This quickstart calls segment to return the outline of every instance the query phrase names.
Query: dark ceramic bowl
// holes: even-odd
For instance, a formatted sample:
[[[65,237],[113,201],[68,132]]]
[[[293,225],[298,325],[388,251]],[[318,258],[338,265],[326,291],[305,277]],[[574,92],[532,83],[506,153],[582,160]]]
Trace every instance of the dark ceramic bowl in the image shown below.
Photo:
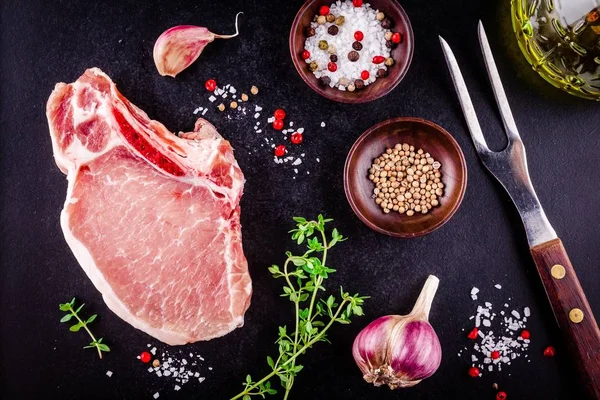
[[[380,78],[363,89],[352,92],[345,91],[321,85],[318,80],[308,68],[308,64],[301,57],[306,39],[304,31],[310,24],[322,5],[331,5],[334,0],[308,0],[298,12],[293,22],[290,33],[289,42],[290,51],[294,65],[302,79],[315,91],[328,99],[345,103],[362,103],[372,101],[384,96],[394,89],[405,76],[412,60],[414,44],[413,31],[407,14],[396,0],[373,0],[367,1],[373,8],[381,10],[388,17],[394,21],[392,31],[401,33],[403,37],[402,41],[391,53],[391,57],[395,60],[395,64],[388,69],[388,77]]]
[[[346,196],[354,212],[366,225],[378,232],[397,237],[410,238],[427,234],[439,228],[449,220],[461,204],[465,192],[467,180],[467,170],[464,156],[458,144],[448,132],[432,122],[417,118],[396,118],[375,125],[360,136],[351,149],[347,157],[344,173],[344,183]],[[441,163],[442,182],[445,186],[443,196],[439,199],[440,205],[426,214],[416,213],[411,217],[393,211],[385,214],[372,196],[375,185],[368,178],[368,173],[373,161],[388,148],[392,148],[399,143],[407,143],[430,153],[432,157]]]

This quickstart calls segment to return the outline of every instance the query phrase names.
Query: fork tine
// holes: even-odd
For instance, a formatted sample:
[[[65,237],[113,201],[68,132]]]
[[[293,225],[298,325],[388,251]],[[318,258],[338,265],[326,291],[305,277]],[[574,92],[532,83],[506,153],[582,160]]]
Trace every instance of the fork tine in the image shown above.
[[[478,28],[479,39],[486,67],[500,113],[507,136],[509,141],[516,139],[520,140],[520,138],[517,127],[506,96],[501,80],[485,31],[484,27],[481,21],[479,21]]]
[[[447,42],[439,35],[439,39],[452,77],[466,121],[477,151],[479,153],[485,153],[490,152],[483,134],[472,102],[463,77],[455,57]]]

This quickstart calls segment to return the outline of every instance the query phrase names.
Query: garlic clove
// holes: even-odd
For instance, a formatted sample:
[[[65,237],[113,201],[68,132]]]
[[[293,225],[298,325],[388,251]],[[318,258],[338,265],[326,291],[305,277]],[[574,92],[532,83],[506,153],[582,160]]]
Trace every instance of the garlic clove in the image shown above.
[[[200,55],[208,43],[211,43],[215,37],[207,28],[187,25],[183,25],[170,28],[160,35],[154,46],[153,55],[155,64],[160,75],[174,77],[194,62]]]
[[[160,75],[174,77],[188,67],[197,60],[206,46],[217,38],[222,39],[229,39],[235,37],[239,34],[238,25],[238,18],[241,13],[236,14],[236,33],[232,35],[217,35],[206,29],[208,28],[189,25],[183,25],[172,27],[161,34],[155,43],[153,51],[153,56],[156,67]]]

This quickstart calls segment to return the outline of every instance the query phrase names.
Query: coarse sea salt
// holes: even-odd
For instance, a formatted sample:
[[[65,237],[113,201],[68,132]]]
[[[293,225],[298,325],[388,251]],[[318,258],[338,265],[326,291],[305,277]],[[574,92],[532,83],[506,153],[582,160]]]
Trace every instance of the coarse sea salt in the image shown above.
[[[366,86],[375,81],[378,68],[388,70],[384,63],[376,64],[372,62],[374,56],[390,57],[391,51],[386,46],[385,34],[390,29],[384,29],[376,18],[377,11],[367,3],[355,8],[351,0],[333,2],[330,8],[330,13],[337,17],[343,15],[345,19],[344,25],[338,26],[339,31],[335,36],[328,33],[329,26],[337,26],[331,22],[320,25],[316,22],[311,22],[311,26],[315,29],[315,35],[305,40],[305,49],[310,53],[310,57],[304,61],[307,63],[316,62],[319,68],[313,72],[317,79],[327,75],[331,80],[329,85],[344,90],[347,84],[361,78],[361,71],[369,71],[369,79],[363,80]],[[349,60],[348,55],[353,49],[352,44],[356,41],[353,34],[357,31],[363,32],[362,48],[359,52],[359,59],[353,62]],[[338,58],[336,71],[332,72],[327,69],[330,57],[329,49],[323,50],[318,47],[321,40],[327,41],[329,47],[333,47]]]
[[[109,378],[112,377],[113,373],[112,371],[108,370],[106,373],[106,374]]]

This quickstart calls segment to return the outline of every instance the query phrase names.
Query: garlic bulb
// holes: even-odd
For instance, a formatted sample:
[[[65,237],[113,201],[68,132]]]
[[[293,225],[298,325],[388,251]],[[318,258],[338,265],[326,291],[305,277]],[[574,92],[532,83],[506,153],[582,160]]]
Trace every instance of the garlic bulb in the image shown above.
[[[428,321],[429,313],[439,282],[437,277],[430,275],[427,280],[413,309],[409,314],[404,316],[392,315],[381,317],[371,323],[358,334],[353,345],[353,356],[366,381],[376,386],[387,385],[392,389],[414,386],[422,380],[434,374],[440,365],[441,359],[441,347],[436,333]]]
[[[153,51],[153,56],[156,67],[161,76],[175,76],[193,63],[200,55],[206,46],[217,38],[222,39],[229,39],[235,37],[239,34],[238,25],[238,18],[241,12],[236,15],[236,33],[232,35],[218,35],[210,32],[207,28],[189,25],[183,25],[172,27],[161,34],[155,43]]]

